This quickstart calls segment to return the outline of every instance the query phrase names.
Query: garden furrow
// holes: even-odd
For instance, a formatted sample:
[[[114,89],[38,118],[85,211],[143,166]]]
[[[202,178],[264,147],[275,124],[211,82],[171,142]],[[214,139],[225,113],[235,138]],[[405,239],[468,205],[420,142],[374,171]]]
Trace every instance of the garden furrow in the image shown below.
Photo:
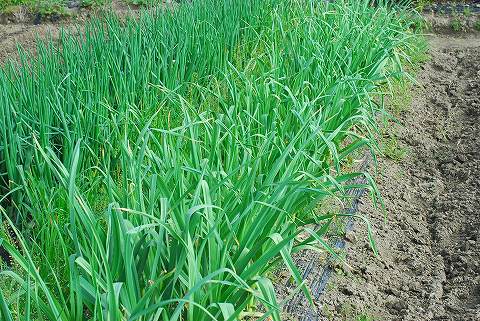
[[[378,257],[371,255],[364,231],[357,229],[355,236],[350,238],[347,247],[347,261],[353,268],[339,267],[329,289],[326,293],[319,309],[325,320],[459,320],[473,321],[480,319],[480,215],[478,211],[480,204],[480,69],[478,63],[480,56],[480,37],[473,35],[458,37],[447,35],[437,35],[429,38],[431,59],[419,73],[419,85],[413,93],[411,109],[402,111],[398,117],[401,124],[396,127],[400,147],[408,151],[404,160],[380,159],[377,180],[386,204],[387,216],[386,221],[383,212],[374,208],[367,200],[359,211],[369,217],[375,231],[379,253]]]

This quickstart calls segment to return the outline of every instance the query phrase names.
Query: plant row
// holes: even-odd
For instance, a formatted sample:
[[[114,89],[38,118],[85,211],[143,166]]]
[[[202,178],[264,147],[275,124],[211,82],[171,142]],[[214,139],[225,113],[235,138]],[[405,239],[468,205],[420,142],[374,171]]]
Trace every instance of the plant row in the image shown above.
[[[255,310],[264,312],[262,318],[281,319],[281,303],[276,300],[275,288],[267,273],[274,262],[282,261],[301,291],[311,298],[290,255],[304,249],[333,252],[324,239],[330,223],[342,213],[317,214],[323,200],[333,197],[347,202],[346,190],[359,187],[350,183],[359,173],[345,169],[356,152],[375,148],[376,114],[384,108],[376,97],[379,87],[397,74],[409,37],[405,11],[383,4],[372,8],[368,1],[258,0],[206,0],[180,4],[175,9],[146,13],[135,19],[122,19],[112,16],[90,22],[82,33],[64,31],[59,42],[40,42],[35,55],[22,51],[20,62],[11,62],[0,71],[0,210],[4,216],[1,245],[6,253],[0,277],[0,310],[4,320],[234,320],[247,318]],[[373,181],[366,187],[376,193]],[[315,224],[322,226],[318,231],[310,228]]]

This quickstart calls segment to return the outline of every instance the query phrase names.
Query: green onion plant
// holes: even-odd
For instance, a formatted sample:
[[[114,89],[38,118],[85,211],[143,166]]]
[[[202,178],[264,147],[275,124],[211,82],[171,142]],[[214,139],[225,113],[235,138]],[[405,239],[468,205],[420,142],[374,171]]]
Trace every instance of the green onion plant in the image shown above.
[[[52,40],[40,41],[35,55],[21,50],[19,61],[6,64],[0,71],[0,205],[4,228],[0,245],[9,253],[15,264],[0,271],[0,312],[4,320],[237,320],[246,318],[248,309],[263,307],[263,319],[281,320],[281,304],[275,297],[275,284],[265,276],[273,261],[282,260],[302,292],[311,297],[290,255],[304,249],[333,252],[323,238],[335,214],[317,215],[315,209],[326,198],[335,197],[346,201],[346,190],[359,187],[350,183],[356,176],[369,174],[344,171],[344,162],[361,149],[375,150],[376,114],[383,108],[374,97],[379,85],[401,72],[400,60],[409,37],[405,11],[383,3],[373,8],[366,0],[329,2],[309,0],[205,0],[182,3],[171,9],[142,13],[139,18],[120,19],[112,15],[88,23],[83,31],[63,31],[58,44]],[[367,186],[376,198],[376,188],[372,180]],[[318,232],[311,229],[313,223],[321,224]]]

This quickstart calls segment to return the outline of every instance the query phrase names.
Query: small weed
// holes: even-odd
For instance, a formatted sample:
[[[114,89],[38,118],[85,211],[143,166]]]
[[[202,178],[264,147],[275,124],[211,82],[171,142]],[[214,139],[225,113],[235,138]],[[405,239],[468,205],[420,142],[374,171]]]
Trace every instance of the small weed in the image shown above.
[[[374,318],[371,316],[364,314],[360,314],[362,315],[357,316],[356,321],[374,321]]]
[[[412,49],[407,53],[410,54],[410,61],[411,65],[406,68],[412,68],[412,72],[416,72],[419,68],[424,63],[430,60],[430,56],[428,53],[428,45],[427,41],[425,37],[419,35],[410,40],[410,45],[411,43]]]
[[[416,2],[417,9],[419,12],[423,11],[424,8],[429,5],[432,4],[433,1],[431,0],[420,0]]]
[[[471,11],[470,7],[464,7],[463,12],[464,16],[468,17],[472,15],[472,11]]]
[[[155,3],[154,0],[126,0],[127,3],[132,5],[139,6],[153,5]]]
[[[414,31],[428,30],[429,27],[426,20],[420,15],[415,15],[411,17],[410,21],[411,25],[410,28]]]
[[[108,0],[82,0],[81,5],[81,6],[85,8],[99,6],[106,4]]]
[[[406,54],[410,57],[408,61],[402,61],[405,66],[405,71],[412,77],[400,79],[394,79],[389,85],[388,91],[392,94],[387,97],[387,102],[385,106],[389,113],[396,117],[409,110],[410,110],[413,100],[413,96],[415,89],[415,85],[414,78],[422,65],[430,59],[430,55],[428,53],[428,44],[425,38],[421,36],[417,36],[410,41]]]
[[[336,288],[336,287],[335,283],[331,282],[328,282],[326,286],[326,291],[328,291],[326,292],[331,291]]]
[[[474,24],[474,29],[477,29],[475,30],[480,31],[480,19],[478,19]]]
[[[411,81],[406,80],[402,80],[404,79],[393,82],[391,90],[392,94],[388,101],[387,108],[393,115],[397,116],[409,110],[411,106],[413,99],[413,85]]]
[[[322,312],[323,316],[324,316],[329,320],[333,320],[335,319],[335,315],[333,311],[331,310],[329,306],[325,304],[322,308]]]
[[[273,261],[275,262],[271,262],[271,266],[270,267],[266,273],[266,277],[270,279],[271,281],[275,283],[283,281],[282,272],[285,268],[286,267],[280,263],[282,262],[278,261]]]
[[[398,162],[404,159],[407,155],[407,149],[404,147],[400,146],[400,143],[399,143],[397,138],[395,132],[392,133],[393,128],[389,128],[390,132],[385,135],[384,136],[382,146],[382,153],[387,157],[397,162]]]
[[[451,22],[451,27],[453,31],[458,32],[462,30],[462,23],[459,18],[455,17]]]
[[[407,152],[406,148],[400,147],[397,139],[395,138],[390,138],[384,146],[383,153],[384,151],[385,156],[395,161],[399,161],[403,160],[406,156]]]

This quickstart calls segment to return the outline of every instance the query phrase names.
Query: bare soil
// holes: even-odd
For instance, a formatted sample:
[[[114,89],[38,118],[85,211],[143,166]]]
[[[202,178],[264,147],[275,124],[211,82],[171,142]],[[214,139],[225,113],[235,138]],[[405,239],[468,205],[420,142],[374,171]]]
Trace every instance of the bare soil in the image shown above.
[[[136,17],[144,9],[139,6],[128,5],[122,0],[112,0],[110,4],[102,7],[94,8],[76,8],[74,13],[69,17],[64,17],[56,18],[48,17],[42,20],[38,21],[31,15],[22,10],[6,16],[0,15],[0,65],[4,64],[8,59],[18,59],[18,46],[28,51],[35,52],[37,40],[42,39],[50,38],[56,41],[59,37],[62,29],[67,29],[76,30],[79,26],[81,31],[87,21],[94,17],[101,17],[106,14],[113,12],[120,17]],[[166,0],[159,4],[159,8],[173,6],[172,0]]]
[[[13,24],[5,25],[0,24],[0,65],[9,58],[16,59],[18,51],[18,45],[29,51],[34,51],[36,47],[36,37],[45,38],[50,35],[51,35],[53,39],[58,39],[60,31],[63,25],[59,23],[48,23],[37,25],[21,23],[17,23]]]
[[[447,35],[437,35],[430,38],[430,49],[431,61],[425,65],[419,75],[419,81],[412,107],[400,116],[401,125],[397,132],[401,144],[408,149],[408,158],[398,162],[388,159],[379,159],[377,181],[384,197],[387,213],[386,219],[382,211],[373,207],[368,200],[361,207],[360,213],[368,217],[373,225],[379,250],[379,256],[375,258],[368,246],[365,230],[359,226],[354,234],[347,239],[347,261],[352,268],[340,268],[330,282],[331,286],[320,300],[322,320],[480,320],[480,75],[480,37],[473,35],[462,37]]]

